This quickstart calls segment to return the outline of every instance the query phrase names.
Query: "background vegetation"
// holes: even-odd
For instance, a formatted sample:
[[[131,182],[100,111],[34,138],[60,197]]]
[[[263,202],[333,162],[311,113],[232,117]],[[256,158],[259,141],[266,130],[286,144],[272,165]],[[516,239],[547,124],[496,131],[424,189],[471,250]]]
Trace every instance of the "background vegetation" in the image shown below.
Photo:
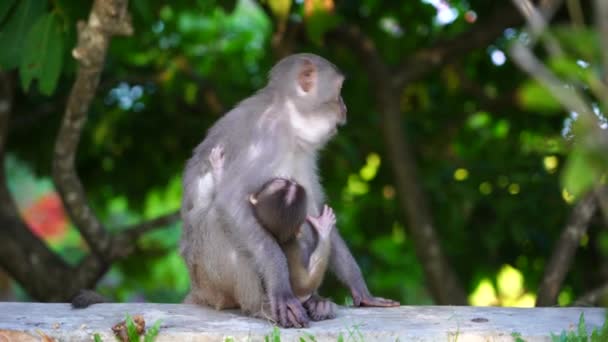
[[[132,29],[105,30],[111,45],[96,55],[103,70],[96,90],[77,82],[95,69],[78,58],[77,24],[95,10],[92,1],[3,0],[0,8],[0,154],[3,165],[0,169],[0,285],[3,300],[68,300],[79,288],[96,286],[101,292],[121,301],[181,302],[189,287],[188,275],[176,249],[181,227],[174,214],[180,205],[182,169],[194,146],[203,139],[207,128],[235,104],[265,84],[267,70],[282,56],[303,51],[320,54],[335,63],[348,75],[343,95],[349,110],[348,124],[323,152],[319,165],[329,203],[338,214],[338,227],[352,249],[374,294],[394,298],[405,304],[535,305],[567,305],[581,297],[585,304],[601,304],[608,281],[608,218],[606,195],[606,82],[605,31],[592,25],[603,9],[588,1],[540,1],[540,26],[551,17],[551,30],[545,31],[518,11],[517,4],[531,4],[527,1],[439,0],[404,1],[350,0],[129,1]],[[331,277],[320,292],[343,304],[348,293]],[[528,69],[531,51],[537,52],[556,76],[547,84],[537,64]],[[82,101],[86,120],[81,130],[70,131],[69,119]],[[571,92],[580,92],[584,107],[567,106]],[[121,5],[122,0],[95,0],[99,10]],[[538,39],[549,48],[533,50],[532,44]],[[95,90],[90,108],[84,95]],[[161,217],[150,226],[137,224]],[[70,203],[69,194],[76,194],[77,201]]]

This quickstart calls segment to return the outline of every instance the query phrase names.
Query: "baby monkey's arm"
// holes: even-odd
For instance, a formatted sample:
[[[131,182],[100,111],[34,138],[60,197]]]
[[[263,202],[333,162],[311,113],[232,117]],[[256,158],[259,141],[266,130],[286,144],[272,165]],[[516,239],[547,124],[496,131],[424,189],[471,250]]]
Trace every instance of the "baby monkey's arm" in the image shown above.
[[[325,205],[321,214],[319,217],[308,216],[307,221],[314,227],[318,234],[318,243],[310,258],[308,265],[308,276],[310,280],[322,279],[327,267],[330,251],[331,242],[330,239],[331,232],[335,225],[336,221],[336,217],[333,211],[329,206]]]

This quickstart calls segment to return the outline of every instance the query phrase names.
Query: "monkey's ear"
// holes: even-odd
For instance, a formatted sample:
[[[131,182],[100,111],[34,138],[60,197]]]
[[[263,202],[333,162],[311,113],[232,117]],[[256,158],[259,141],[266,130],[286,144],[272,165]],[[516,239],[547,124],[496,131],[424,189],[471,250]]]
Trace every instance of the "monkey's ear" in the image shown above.
[[[317,78],[317,70],[313,62],[308,59],[304,59],[301,63],[299,69],[297,77],[297,82],[299,87],[304,93],[308,93],[314,86],[316,82]]]
[[[248,199],[251,204],[253,205],[257,205],[258,201],[254,194],[251,194]]]

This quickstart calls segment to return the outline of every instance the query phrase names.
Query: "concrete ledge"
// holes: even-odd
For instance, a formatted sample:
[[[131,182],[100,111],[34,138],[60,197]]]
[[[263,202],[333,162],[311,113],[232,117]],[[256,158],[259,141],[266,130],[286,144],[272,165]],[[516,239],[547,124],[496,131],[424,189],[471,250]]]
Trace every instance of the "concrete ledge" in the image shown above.
[[[389,309],[367,308],[340,308],[337,319],[311,323],[310,329],[281,329],[281,341],[299,341],[299,337],[314,336],[316,341],[336,341],[341,333],[345,341],[513,341],[512,333],[517,331],[526,342],[541,341],[550,341],[550,334],[576,328],[579,316],[583,311],[588,330],[602,326],[606,310],[597,308],[503,308],[416,306],[403,306]],[[16,331],[28,333],[39,339],[41,332],[60,341],[92,341],[93,333],[99,333],[104,341],[116,341],[110,328],[124,319],[127,312],[132,315],[143,314],[147,327],[151,327],[156,320],[162,320],[161,329],[156,341],[225,341],[228,337],[238,341],[259,341],[272,332],[272,326],[264,321],[245,317],[233,311],[217,311],[191,305],[173,304],[97,304],[87,309],[75,310],[66,304],[20,303],[0,303],[0,341],[12,341],[8,337]],[[18,340],[26,340],[22,334]]]

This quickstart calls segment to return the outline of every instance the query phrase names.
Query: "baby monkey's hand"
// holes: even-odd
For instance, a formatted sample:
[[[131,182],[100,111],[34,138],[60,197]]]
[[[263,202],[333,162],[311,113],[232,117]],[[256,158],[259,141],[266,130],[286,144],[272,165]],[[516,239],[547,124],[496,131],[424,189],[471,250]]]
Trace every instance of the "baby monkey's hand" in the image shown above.
[[[209,156],[209,161],[212,167],[215,171],[221,170],[223,169],[224,159],[224,153],[223,149],[220,145],[216,145],[218,146],[213,147]]]
[[[332,209],[328,205],[324,205],[323,210],[320,216],[315,217],[308,215],[306,220],[316,229],[318,233],[321,238],[328,238],[332,230],[336,223],[336,217]]]

